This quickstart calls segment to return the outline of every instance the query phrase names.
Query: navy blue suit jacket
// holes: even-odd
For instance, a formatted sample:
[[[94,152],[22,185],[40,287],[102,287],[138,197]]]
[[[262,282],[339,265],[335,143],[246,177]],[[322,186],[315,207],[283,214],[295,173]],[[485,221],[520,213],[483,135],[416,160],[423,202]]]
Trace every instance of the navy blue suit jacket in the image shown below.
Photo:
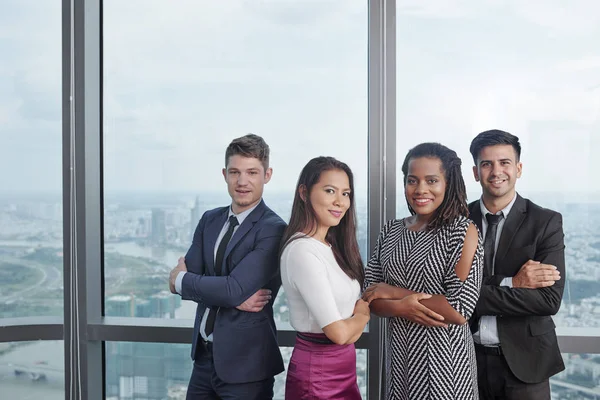
[[[228,217],[229,206],[207,211],[202,217],[195,231],[193,242],[185,257],[188,271],[182,281],[182,299],[198,302],[195,320],[192,347],[192,358],[205,351],[199,331],[201,321],[207,307],[219,307],[213,333],[213,355],[215,371],[218,377],[226,383],[241,383],[258,381],[273,377],[284,370],[283,362],[277,340],[277,333],[273,315],[273,304],[281,284],[278,250],[286,223],[261,201],[236,230],[227,247],[224,257],[221,276],[215,276],[214,261],[214,249],[217,238]],[[272,300],[259,312],[244,312],[235,308],[261,288],[272,290]]]

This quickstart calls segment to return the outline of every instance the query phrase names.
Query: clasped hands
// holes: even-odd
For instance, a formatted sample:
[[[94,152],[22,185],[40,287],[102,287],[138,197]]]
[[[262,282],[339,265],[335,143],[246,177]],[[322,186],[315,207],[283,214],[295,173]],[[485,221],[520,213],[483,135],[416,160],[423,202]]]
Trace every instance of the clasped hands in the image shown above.
[[[271,299],[271,290],[267,289],[260,289],[247,299],[241,304],[236,307],[239,310],[247,312],[260,312]],[[177,265],[171,271],[169,277],[169,288],[172,294],[177,294],[175,284],[177,277],[180,272],[187,272],[187,268],[184,257],[180,257]]]

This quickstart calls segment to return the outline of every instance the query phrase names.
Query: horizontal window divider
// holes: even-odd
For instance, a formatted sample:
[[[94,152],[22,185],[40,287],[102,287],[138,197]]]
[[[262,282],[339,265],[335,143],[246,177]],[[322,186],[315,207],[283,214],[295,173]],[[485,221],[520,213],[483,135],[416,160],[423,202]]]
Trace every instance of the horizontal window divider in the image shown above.
[[[115,341],[138,342],[175,343],[186,343],[191,344],[193,328],[193,320],[187,319],[170,319],[148,318],[118,317],[103,317],[99,321],[88,324],[88,340],[95,341]],[[281,347],[292,347],[295,343],[296,332],[292,330],[277,330],[277,341]],[[364,333],[361,337],[355,344],[357,348],[368,348],[368,333]]]
[[[35,317],[4,318],[0,318],[0,342],[12,342],[42,340],[63,340],[63,317]]]

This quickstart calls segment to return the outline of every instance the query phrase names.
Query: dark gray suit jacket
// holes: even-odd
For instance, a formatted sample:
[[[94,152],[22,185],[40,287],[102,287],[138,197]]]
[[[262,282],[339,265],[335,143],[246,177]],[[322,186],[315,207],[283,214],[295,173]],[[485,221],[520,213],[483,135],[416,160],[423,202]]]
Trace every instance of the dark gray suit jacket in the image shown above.
[[[283,362],[278,345],[272,306],[281,285],[278,253],[281,239],[286,223],[261,201],[237,229],[227,246],[223,262],[221,276],[215,276],[214,261],[214,249],[217,238],[228,217],[229,206],[205,212],[195,231],[193,243],[185,257],[188,270],[182,281],[182,299],[198,302],[192,345],[192,359],[206,350],[199,334],[200,323],[207,307],[219,307],[213,333],[213,355],[215,371],[218,377],[226,383],[241,383],[258,381],[273,377],[284,370]],[[240,311],[235,308],[261,288],[272,290],[272,300],[258,313]]]
[[[561,214],[539,206],[517,194],[517,198],[504,224],[495,257],[494,275],[484,279],[475,312],[475,316],[488,315],[497,316],[498,334],[505,358],[511,370],[517,378],[527,383],[538,383],[563,370],[564,366],[555,334],[555,325],[551,317],[558,312],[561,303],[566,276],[565,272],[564,239]],[[561,279],[552,286],[538,289],[511,288],[499,286],[504,278],[516,276],[522,265],[530,259],[555,266],[560,271]],[[470,217],[482,233],[482,218],[479,200],[469,204]],[[471,326],[473,332],[476,326]],[[478,317],[470,320],[477,321]]]

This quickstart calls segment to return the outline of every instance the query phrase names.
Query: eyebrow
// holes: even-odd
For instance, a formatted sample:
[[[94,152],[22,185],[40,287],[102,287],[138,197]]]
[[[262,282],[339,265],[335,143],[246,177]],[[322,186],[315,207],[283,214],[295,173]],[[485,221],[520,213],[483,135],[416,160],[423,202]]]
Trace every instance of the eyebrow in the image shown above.
[[[336,189],[336,190],[340,190],[339,188],[334,185],[329,184],[325,184],[324,187],[330,187]],[[346,189],[342,189],[342,191],[348,191],[348,192],[352,190],[349,188],[344,188]]]
[[[437,174],[433,174],[435,175],[426,175],[425,178],[438,178],[441,176]],[[407,178],[413,177],[411,178],[417,178],[417,179],[419,178],[415,175],[411,175],[413,174],[409,175],[408,174]]]
[[[254,168],[249,168],[244,171],[260,171],[260,169],[258,168],[252,167]],[[226,170],[228,171],[240,171],[239,169],[234,167],[231,167]]]
[[[503,158],[498,160],[499,161],[508,161],[512,162],[514,161],[510,158]],[[491,163],[493,161],[491,160],[480,160],[479,164],[481,165],[482,163],[487,162]]]

